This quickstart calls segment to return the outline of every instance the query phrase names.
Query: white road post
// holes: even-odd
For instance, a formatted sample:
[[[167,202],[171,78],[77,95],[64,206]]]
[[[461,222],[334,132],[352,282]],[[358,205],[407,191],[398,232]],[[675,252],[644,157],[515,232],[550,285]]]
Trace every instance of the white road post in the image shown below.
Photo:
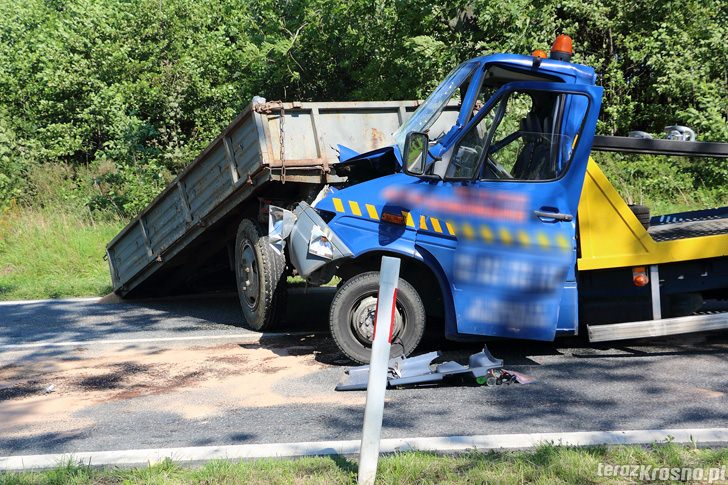
[[[382,424],[385,392],[387,384],[388,365],[395,314],[395,305],[400,266],[400,259],[383,256],[381,266],[374,335],[370,360],[370,364],[364,420],[360,450],[358,476],[358,485],[371,485],[375,482],[380,444],[380,437]]]

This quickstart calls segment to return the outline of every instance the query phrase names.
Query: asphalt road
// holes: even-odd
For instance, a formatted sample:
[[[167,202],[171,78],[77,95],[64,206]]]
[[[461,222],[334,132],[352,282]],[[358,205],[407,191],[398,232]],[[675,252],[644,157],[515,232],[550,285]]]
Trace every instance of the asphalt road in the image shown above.
[[[333,390],[346,367],[326,331],[326,316],[332,294],[329,289],[295,290],[289,301],[288,320],[278,334],[261,336],[242,327],[237,300],[229,295],[129,303],[100,304],[86,301],[63,301],[0,305],[0,456],[10,455],[188,446],[354,439],[359,437],[365,396],[359,392],[340,393]],[[725,427],[728,423],[728,333],[611,345],[590,346],[575,339],[554,343],[500,342],[489,345],[492,352],[506,361],[506,367],[537,379],[533,384],[489,387],[460,386],[387,391],[383,438],[403,437],[604,430]],[[478,348],[433,340],[421,350],[445,349],[446,357],[463,360]]]

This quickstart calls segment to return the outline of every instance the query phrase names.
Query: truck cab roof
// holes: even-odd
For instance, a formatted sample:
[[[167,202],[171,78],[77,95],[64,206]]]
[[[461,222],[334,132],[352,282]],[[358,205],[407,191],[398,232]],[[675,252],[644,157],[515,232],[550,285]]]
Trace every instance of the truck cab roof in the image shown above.
[[[500,67],[508,71],[512,77],[503,76],[503,83],[520,80],[544,80],[544,77],[551,77],[553,81],[560,81],[569,83],[594,85],[596,81],[596,75],[594,69],[589,66],[545,58],[540,58],[532,56],[515,54],[492,54],[471,59],[468,63],[472,62],[484,66]]]

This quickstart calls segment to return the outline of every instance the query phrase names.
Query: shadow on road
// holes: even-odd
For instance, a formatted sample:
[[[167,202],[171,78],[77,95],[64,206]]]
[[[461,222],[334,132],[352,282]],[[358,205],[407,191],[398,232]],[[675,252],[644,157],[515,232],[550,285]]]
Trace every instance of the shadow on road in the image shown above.
[[[506,367],[538,378],[535,384],[488,387],[459,387],[397,390],[389,392],[384,422],[384,437],[457,435],[531,432],[702,427],[723,425],[728,419],[728,385],[724,378],[728,361],[728,336],[724,333],[666,339],[594,345],[575,338],[556,342],[494,341],[488,344],[492,354],[505,360]],[[0,437],[0,450],[6,453],[59,451],[88,448],[90,442],[100,449],[119,447],[115,440],[123,440],[124,446],[175,446],[352,439],[360,432],[363,407],[334,393],[335,378],[350,364],[340,353],[328,333],[328,312],[334,288],[296,288],[290,292],[286,319],[276,332],[305,332],[284,338],[262,334],[259,342],[238,344],[247,349],[263,348],[279,356],[314,356],[317,370],[279,381],[271,391],[298,398],[312,394],[318,401],[244,407],[237,402],[231,410],[202,419],[153,408],[131,414],[128,407],[130,399],[99,403],[93,414],[94,427],[47,434],[40,425],[25,435]],[[77,302],[37,303],[0,307],[0,342],[55,340],[72,341],[123,338],[124,333],[163,331],[183,335],[243,326],[237,296],[228,294],[104,304]],[[80,378],[77,385],[96,392],[119,386],[120,375],[144,373],[146,362],[108,364],[109,373]],[[465,362],[469,354],[479,351],[483,344],[448,342],[434,334],[417,351],[443,350],[443,359]],[[33,349],[34,357],[56,363],[77,358],[60,348]],[[0,394],[0,412],[18,400],[18,396]],[[348,471],[356,466],[343,457],[339,466]],[[230,364],[236,373],[240,373],[237,361]],[[675,376],[682,369],[688,369],[681,378]],[[270,376],[279,371],[273,364]],[[150,350],[149,356],[161,351]]]

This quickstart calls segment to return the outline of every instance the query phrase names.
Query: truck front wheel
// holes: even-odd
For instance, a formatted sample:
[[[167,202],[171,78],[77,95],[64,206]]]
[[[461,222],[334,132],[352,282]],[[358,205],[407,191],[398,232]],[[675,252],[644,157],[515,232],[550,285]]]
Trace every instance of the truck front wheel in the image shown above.
[[[379,272],[373,271],[358,275],[350,279],[340,286],[331,305],[330,316],[330,327],[332,335],[339,349],[350,359],[359,363],[369,363],[374,330],[374,323],[379,285]],[[390,357],[407,356],[418,346],[425,329],[425,311],[423,303],[416,290],[404,279],[400,278],[398,284],[395,318],[395,327],[393,333]]]
[[[237,231],[235,247],[235,267],[237,290],[245,320],[249,327],[255,330],[262,331],[270,329],[280,320],[285,309],[286,299],[285,256],[277,253],[271,247],[258,224],[251,220],[245,218],[240,224]]]

